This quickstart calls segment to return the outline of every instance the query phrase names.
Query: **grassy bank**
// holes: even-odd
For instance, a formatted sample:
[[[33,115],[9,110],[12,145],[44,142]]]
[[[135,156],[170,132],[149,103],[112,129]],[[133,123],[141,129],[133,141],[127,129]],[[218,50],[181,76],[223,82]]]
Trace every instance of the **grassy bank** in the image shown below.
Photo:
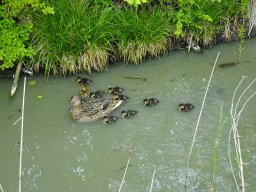
[[[61,0],[49,0],[48,3],[50,7],[54,8],[54,14],[44,14],[40,12],[31,11],[28,17],[23,17],[22,22],[28,22],[33,23],[33,30],[31,37],[30,46],[34,48],[34,54],[27,60],[28,66],[38,72],[41,67],[45,69],[46,74],[52,73],[57,74],[74,74],[78,71],[83,71],[91,73],[91,70],[102,71],[110,61],[122,60],[126,63],[134,63],[137,65],[147,58],[156,57],[172,48],[176,40],[187,42],[193,37],[194,41],[198,42],[203,45],[210,45],[217,33],[225,34],[225,39],[229,41],[233,34],[239,34],[242,39],[244,37],[245,19],[248,1],[229,0],[223,1],[203,1],[199,0],[191,1],[160,1],[152,0],[149,2],[135,7],[123,1],[106,1]]]

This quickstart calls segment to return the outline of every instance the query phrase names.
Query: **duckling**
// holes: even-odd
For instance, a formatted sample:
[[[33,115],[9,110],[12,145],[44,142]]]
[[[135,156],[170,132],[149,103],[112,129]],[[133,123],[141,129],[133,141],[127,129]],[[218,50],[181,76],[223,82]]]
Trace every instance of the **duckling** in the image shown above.
[[[110,116],[104,116],[103,119],[103,123],[106,124],[112,124],[119,118],[112,115],[108,115]]]
[[[195,106],[189,103],[181,103],[179,106],[179,110],[182,111],[186,112],[191,111],[194,107],[195,109]]]
[[[80,122],[88,122],[98,120],[108,115],[117,107],[122,103],[122,100],[115,100],[114,97],[111,97],[96,99],[85,101],[84,98],[78,96],[75,96],[71,97],[71,106],[69,111],[71,116],[75,121]]]
[[[153,106],[157,104],[158,103],[160,103],[158,102],[160,101],[155,98],[151,98],[147,99],[147,98],[143,100],[143,105],[149,106]]]
[[[97,98],[102,98],[102,97],[104,93],[104,91],[94,91],[96,92],[91,92],[90,94],[90,98],[94,98],[92,99]]]
[[[92,83],[93,81],[88,78],[84,77],[86,78],[83,78],[79,76],[76,78],[76,82],[82,85],[88,85]]]
[[[115,100],[118,100],[127,101],[125,100],[129,99],[129,97],[121,94],[116,94],[118,95],[114,95]]]
[[[90,97],[90,93],[87,86],[86,85],[82,85],[81,90],[80,88],[79,95],[82,97],[86,97],[84,98]]]
[[[113,87],[115,88],[109,87],[107,91],[109,93],[114,95],[121,94],[123,94],[121,93],[125,90],[123,88],[119,87]]]
[[[121,116],[122,118],[126,118],[134,116],[136,113],[137,115],[137,111],[133,110],[126,110],[128,111],[123,111],[121,112]]]

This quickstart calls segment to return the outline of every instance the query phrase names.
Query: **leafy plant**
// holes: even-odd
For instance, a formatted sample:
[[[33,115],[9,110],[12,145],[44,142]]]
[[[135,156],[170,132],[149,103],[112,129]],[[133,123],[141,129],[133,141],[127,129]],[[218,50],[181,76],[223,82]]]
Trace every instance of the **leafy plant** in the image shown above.
[[[39,0],[3,0],[3,5],[1,5],[0,10],[0,60],[4,63],[0,67],[2,69],[8,68],[14,66],[14,61],[21,60],[26,57],[30,57],[34,54],[34,50],[28,43],[32,30],[33,24],[29,22],[21,23],[16,22],[17,18],[21,20],[26,17],[28,17],[30,10],[34,11],[39,8],[44,14],[49,14],[47,13],[54,14],[53,9],[43,3],[40,3]]]
[[[23,58],[26,56],[31,57],[34,52],[32,47],[28,45],[29,36],[32,31],[32,23],[17,25],[16,21],[6,18],[2,20],[0,20],[0,48],[1,46],[0,53],[0,60],[3,60],[3,64],[1,65],[0,66],[1,69],[12,67],[14,66],[14,62],[18,59]]]

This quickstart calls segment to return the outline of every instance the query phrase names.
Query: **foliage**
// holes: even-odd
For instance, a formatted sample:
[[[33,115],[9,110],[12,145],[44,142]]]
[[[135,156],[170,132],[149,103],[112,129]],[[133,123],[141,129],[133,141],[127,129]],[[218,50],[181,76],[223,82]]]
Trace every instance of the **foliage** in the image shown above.
[[[91,6],[90,2],[86,1],[80,1],[76,2],[67,0],[60,0],[55,3],[55,11],[59,14],[51,15],[34,14],[33,19],[35,20],[34,25],[36,33],[33,38],[33,44],[36,45],[36,51],[38,54],[33,57],[31,63],[41,62],[39,63],[45,67],[45,72],[46,74],[52,71],[56,73],[60,72],[64,74],[68,71],[74,73],[78,70],[76,64],[77,62],[79,70],[84,70],[90,72],[92,67],[96,70],[102,70],[107,63],[108,59],[108,51],[113,50],[113,46],[110,42],[113,38],[115,28],[113,25],[113,11],[111,7],[103,6],[99,9],[99,6]]]
[[[171,43],[169,38],[175,29],[175,27],[170,24],[173,14],[171,9],[164,9],[161,7],[157,7],[151,10],[146,10],[143,6],[139,12],[137,8],[124,9],[120,10],[116,9],[117,20],[115,20],[117,28],[115,32],[116,34],[118,50],[120,58],[124,59],[126,63],[133,61],[136,65],[137,64],[141,63],[143,59],[147,56],[156,56],[160,53],[165,52],[166,47],[170,46]]]
[[[1,28],[0,35],[0,60],[4,61],[0,68],[3,69],[13,67],[16,60],[20,60],[26,57],[31,57],[34,52],[33,48],[29,44],[28,46],[28,42],[33,27],[32,23],[17,23],[14,19],[22,20],[23,18],[27,17],[30,11],[34,11],[39,9],[45,14],[54,14],[53,9],[43,3],[40,3],[39,0],[3,0],[3,4],[0,8],[0,30]]]
[[[26,44],[29,39],[30,34],[32,31],[32,24],[27,24],[17,25],[17,23],[13,20],[6,18],[2,20],[0,20],[0,48],[1,46],[0,53],[0,60],[3,60],[3,64],[0,67],[2,69],[12,67],[14,66],[13,62],[14,62],[18,59],[22,58],[26,56],[31,57],[34,52],[32,47]]]
[[[223,18],[229,18],[236,15],[243,15],[249,0],[243,0],[240,5],[238,0],[227,0],[223,1],[219,0],[204,0],[206,1],[198,0],[178,0],[178,8],[175,13],[175,16],[173,20],[176,24],[176,29],[175,34],[178,38],[179,36],[183,37],[190,32],[194,33],[194,37],[197,39],[204,37],[209,38],[214,34],[219,31],[222,27],[221,22]]]
[[[134,5],[136,7],[141,4],[143,3],[147,3],[149,1],[145,0],[123,0],[129,3],[130,5]]]

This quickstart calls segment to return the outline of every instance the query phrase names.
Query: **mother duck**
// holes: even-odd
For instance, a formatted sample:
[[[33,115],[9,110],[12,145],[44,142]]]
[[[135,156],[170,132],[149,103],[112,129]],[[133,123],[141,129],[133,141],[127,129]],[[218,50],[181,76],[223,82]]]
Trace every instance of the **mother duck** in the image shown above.
[[[122,100],[117,100],[116,101],[114,97],[109,97],[85,101],[79,97],[74,95],[71,99],[70,104],[71,102],[71,107],[69,111],[73,119],[78,122],[88,122],[97,120],[101,119],[105,116],[108,115],[117,107],[122,103]]]

